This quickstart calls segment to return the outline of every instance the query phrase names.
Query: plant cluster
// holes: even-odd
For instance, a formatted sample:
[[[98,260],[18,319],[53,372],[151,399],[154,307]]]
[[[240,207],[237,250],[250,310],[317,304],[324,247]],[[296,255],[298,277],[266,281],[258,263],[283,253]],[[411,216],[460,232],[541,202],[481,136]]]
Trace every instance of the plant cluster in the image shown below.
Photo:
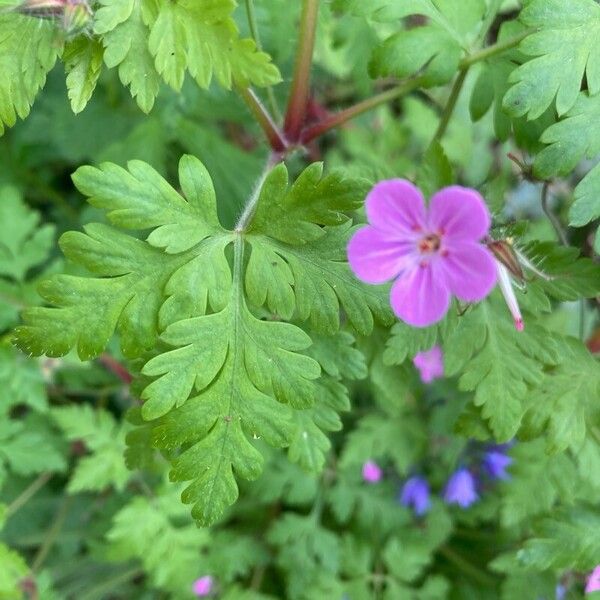
[[[573,600],[600,591],[600,331],[597,311],[600,294],[600,181],[598,119],[600,112],[600,4],[594,0],[301,0],[101,0],[0,0],[0,441],[0,600],[300,599],[399,600]]]

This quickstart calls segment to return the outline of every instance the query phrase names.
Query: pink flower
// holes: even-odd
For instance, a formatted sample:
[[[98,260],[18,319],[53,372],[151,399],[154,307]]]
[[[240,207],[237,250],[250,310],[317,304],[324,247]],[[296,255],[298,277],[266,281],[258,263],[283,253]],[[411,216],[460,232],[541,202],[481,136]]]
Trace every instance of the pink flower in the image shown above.
[[[434,380],[444,376],[443,354],[441,348],[436,345],[427,351],[418,353],[414,358],[413,361],[414,366],[419,370],[421,379],[423,383],[430,383]]]
[[[600,563],[593,571],[590,575],[587,581],[587,584],[585,589],[585,593],[591,593],[596,591],[600,591]]]
[[[382,477],[382,471],[378,464],[373,461],[368,461],[363,465],[362,474],[363,480],[368,483],[376,483],[380,481]]]
[[[351,268],[359,279],[371,284],[379,284],[395,279],[391,292],[391,306],[398,317],[409,324],[418,327],[425,327],[442,319],[450,306],[451,294],[465,302],[476,302],[486,297],[495,286],[497,275],[495,262],[490,251],[478,242],[489,233],[490,216],[482,197],[474,190],[457,186],[445,187],[433,196],[427,210],[421,191],[407,180],[395,179],[377,183],[366,198],[366,209],[369,225],[359,230],[351,239],[348,248],[348,258]]]
[[[196,596],[200,597],[204,597],[208,596],[211,592],[213,587],[213,579],[210,575],[206,575],[196,580],[193,585],[193,592]]]

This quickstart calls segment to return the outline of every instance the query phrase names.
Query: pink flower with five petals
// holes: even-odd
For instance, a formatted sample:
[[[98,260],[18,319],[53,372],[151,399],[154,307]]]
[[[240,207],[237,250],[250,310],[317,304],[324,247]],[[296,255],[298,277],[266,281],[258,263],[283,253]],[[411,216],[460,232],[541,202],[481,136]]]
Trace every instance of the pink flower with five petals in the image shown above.
[[[447,187],[434,194],[427,209],[421,191],[407,180],[396,179],[378,182],[366,198],[366,211],[369,224],[355,233],[348,245],[348,258],[350,266],[357,277],[366,283],[379,284],[395,279],[390,296],[391,305],[396,315],[408,324],[418,327],[426,327],[441,320],[449,308],[452,295],[465,302],[476,302],[486,297],[496,284],[497,270],[492,253],[479,242],[487,235],[490,227],[490,215],[483,199],[475,190],[458,186]]]

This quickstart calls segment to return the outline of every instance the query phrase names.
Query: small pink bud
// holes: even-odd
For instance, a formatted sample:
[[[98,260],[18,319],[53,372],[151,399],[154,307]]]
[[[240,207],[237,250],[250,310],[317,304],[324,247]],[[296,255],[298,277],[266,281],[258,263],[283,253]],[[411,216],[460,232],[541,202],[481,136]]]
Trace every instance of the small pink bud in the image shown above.
[[[213,588],[213,579],[210,575],[206,575],[196,580],[193,585],[193,592],[196,596],[200,597],[204,597],[208,596],[211,592]]]
[[[427,351],[418,353],[413,359],[413,363],[419,371],[422,382],[427,384],[432,382],[434,380],[443,377],[444,375],[443,353],[441,348],[436,345]]]
[[[368,483],[376,483],[380,481],[382,477],[382,470],[376,462],[372,461],[367,461],[363,466],[362,472],[363,480]]]
[[[508,269],[501,262],[496,261],[498,276],[498,284],[514,321],[515,327],[518,331],[524,331],[524,323],[517,299],[513,288]]]

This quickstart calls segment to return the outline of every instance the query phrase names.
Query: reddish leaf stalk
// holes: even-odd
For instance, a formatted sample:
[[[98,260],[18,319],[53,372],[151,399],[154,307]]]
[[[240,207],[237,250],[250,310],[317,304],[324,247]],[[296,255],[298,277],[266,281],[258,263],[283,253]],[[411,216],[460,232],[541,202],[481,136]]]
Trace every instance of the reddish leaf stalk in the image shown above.
[[[290,97],[286,113],[284,131],[286,138],[294,142],[298,142],[304,122],[309,95],[310,73],[314,48],[319,4],[319,0],[303,0],[299,37],[299,43],[297,53]]]
[[[288,144],[284,136],[266,108],[252,89],[248,88],[239,89],[240,94],[253,115],[265,134],[273,151],[276,152],[284,152],[288,149]]]
[[[133,377],[131,375],[124,366],[111,356],[107,354],[102,354],[99,358],[100,363],[109,371],[117,377],[124,383],[128,385],[132,382]]]
[[[362,114],[379,106],[409,93],[420,86],[421,80],[417,78],[408,81],[397,87],[374,96],[335,114],[330,115],[322,120],[308,127],[302,132],[301,139],[301,143],[305,144],[310,142],[331,130]]]

